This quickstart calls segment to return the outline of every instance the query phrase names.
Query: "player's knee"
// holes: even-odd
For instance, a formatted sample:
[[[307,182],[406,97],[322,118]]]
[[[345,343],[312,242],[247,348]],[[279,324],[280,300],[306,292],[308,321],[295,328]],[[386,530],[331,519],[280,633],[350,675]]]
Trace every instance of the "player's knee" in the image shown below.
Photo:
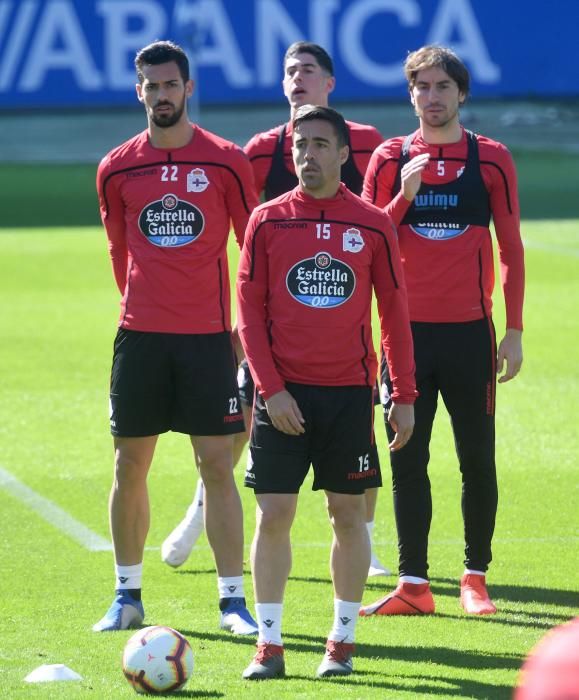
[[[134,486],[145,482],[148,470],[149,464],[143,460],[131,454],[127,454],[117,451],[115,459],[115,475],[114,473],[115,483],[119,486]]]
[[[283,534],[289,532],[293,520],[295,509],[291,503],[280,502],[279,499],[275,502],[265,503],[260,503],[256,523],[256,528],[260,533],[272,535],[275,534]]]
[[[333,497],[329,497],[327,504],[329,518],[335,532],[354,532],[365,528],[366,516],[365,500],[363,495],[341,495],[337,498],[335,493]]]
[[[206,489],[210,491],[216,488],[221,488],[231,484],[234,480],[233,475],[233,461],[231,449],[226,451],[218,451],[205,455],[199,464],[202,479]]]

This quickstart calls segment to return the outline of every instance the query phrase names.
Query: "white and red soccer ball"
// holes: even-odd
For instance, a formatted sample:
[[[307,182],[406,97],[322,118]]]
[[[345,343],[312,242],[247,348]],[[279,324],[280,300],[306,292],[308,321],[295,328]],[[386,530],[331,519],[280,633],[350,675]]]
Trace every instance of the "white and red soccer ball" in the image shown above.
[[[128,640],[124,649],[122,660],[122,667],[124,675],[137,693],[165,693],[172,692],[181,688],[186,684],[193,670],[194,662],[192,649],[186,638],[179,632],[169,627],[161,626],[149,626],[138,631]]]

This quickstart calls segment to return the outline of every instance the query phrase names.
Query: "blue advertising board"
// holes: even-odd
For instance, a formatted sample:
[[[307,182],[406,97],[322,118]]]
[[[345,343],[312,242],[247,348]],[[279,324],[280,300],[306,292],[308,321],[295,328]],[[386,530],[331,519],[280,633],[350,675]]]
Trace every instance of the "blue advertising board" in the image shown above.
[[[45,107],[133,106],[135,100],[133,60],[136,50],[158,38],[170,38],[185,46],[191,58],[204,104],[256,104],[280,101],[281,62],[285,48],[295,40],[306,39],[322,44],[334,57],[337,80],[334,101],[402,99],[407,94],[401,66],[407,52],[429,42],[448,45],[455,49],[470,69],[475,97],[579,97],[579,72],[571,69],[571,52],[579,19],[579,1],[563,0],[547,3],[534,0],[251,0],[0,0],[0,110]]]

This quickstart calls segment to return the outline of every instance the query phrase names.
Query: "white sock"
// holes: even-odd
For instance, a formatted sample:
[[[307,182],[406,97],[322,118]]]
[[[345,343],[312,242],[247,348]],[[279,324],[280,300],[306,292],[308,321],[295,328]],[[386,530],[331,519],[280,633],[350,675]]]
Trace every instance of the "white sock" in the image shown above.
[[[142,575],[143,565],[142,562],[136,565],[124,566],[115,564],[115,575],[116,579],[115,590],[141,589],[142,585]]]
[[[193,500],[188,508],[186,518],[190,522],[203,520],[203,510],[204,490],[204,486],[201,478],[199,478],[197,483],[196,490]]]
[[[480,571],[476,570],[466,569],[465,570],[463,575],[474,575],[485,576],[485,572]]]
[[[283,610],[283,603],[255,603],[255,610],[258,626],[258,643],[268,642],[279,646],[283,646],[281,634],[281,625]]]
[[[235,577],[218,577],[218,585],[219,597],[220,599],[227,598],[240,598],[244,597],[244,593],[243,576],[239,576]]]
[[[350,643],[354,643],[355,639],[355,626],[358,618],[361,602],[351,602],[334,599],[334,619],[333,626],[328,637],[329,640]]]
[[[399,577],[399,581],[405,583],[419,584],[428,583],[428,580],[420,577],[419,577],[403,575]]]

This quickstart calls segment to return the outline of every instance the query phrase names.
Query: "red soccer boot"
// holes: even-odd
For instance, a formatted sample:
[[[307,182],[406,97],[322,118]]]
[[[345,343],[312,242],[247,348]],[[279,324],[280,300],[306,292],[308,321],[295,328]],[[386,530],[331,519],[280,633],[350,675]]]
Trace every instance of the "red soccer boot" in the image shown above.
[[[397,588],[391,593],[372,604],[360,608],[359,616],[382,615],[401,615],[432,614],[435,610],[435,603],[428,582],[419,584],[399,582]]]

